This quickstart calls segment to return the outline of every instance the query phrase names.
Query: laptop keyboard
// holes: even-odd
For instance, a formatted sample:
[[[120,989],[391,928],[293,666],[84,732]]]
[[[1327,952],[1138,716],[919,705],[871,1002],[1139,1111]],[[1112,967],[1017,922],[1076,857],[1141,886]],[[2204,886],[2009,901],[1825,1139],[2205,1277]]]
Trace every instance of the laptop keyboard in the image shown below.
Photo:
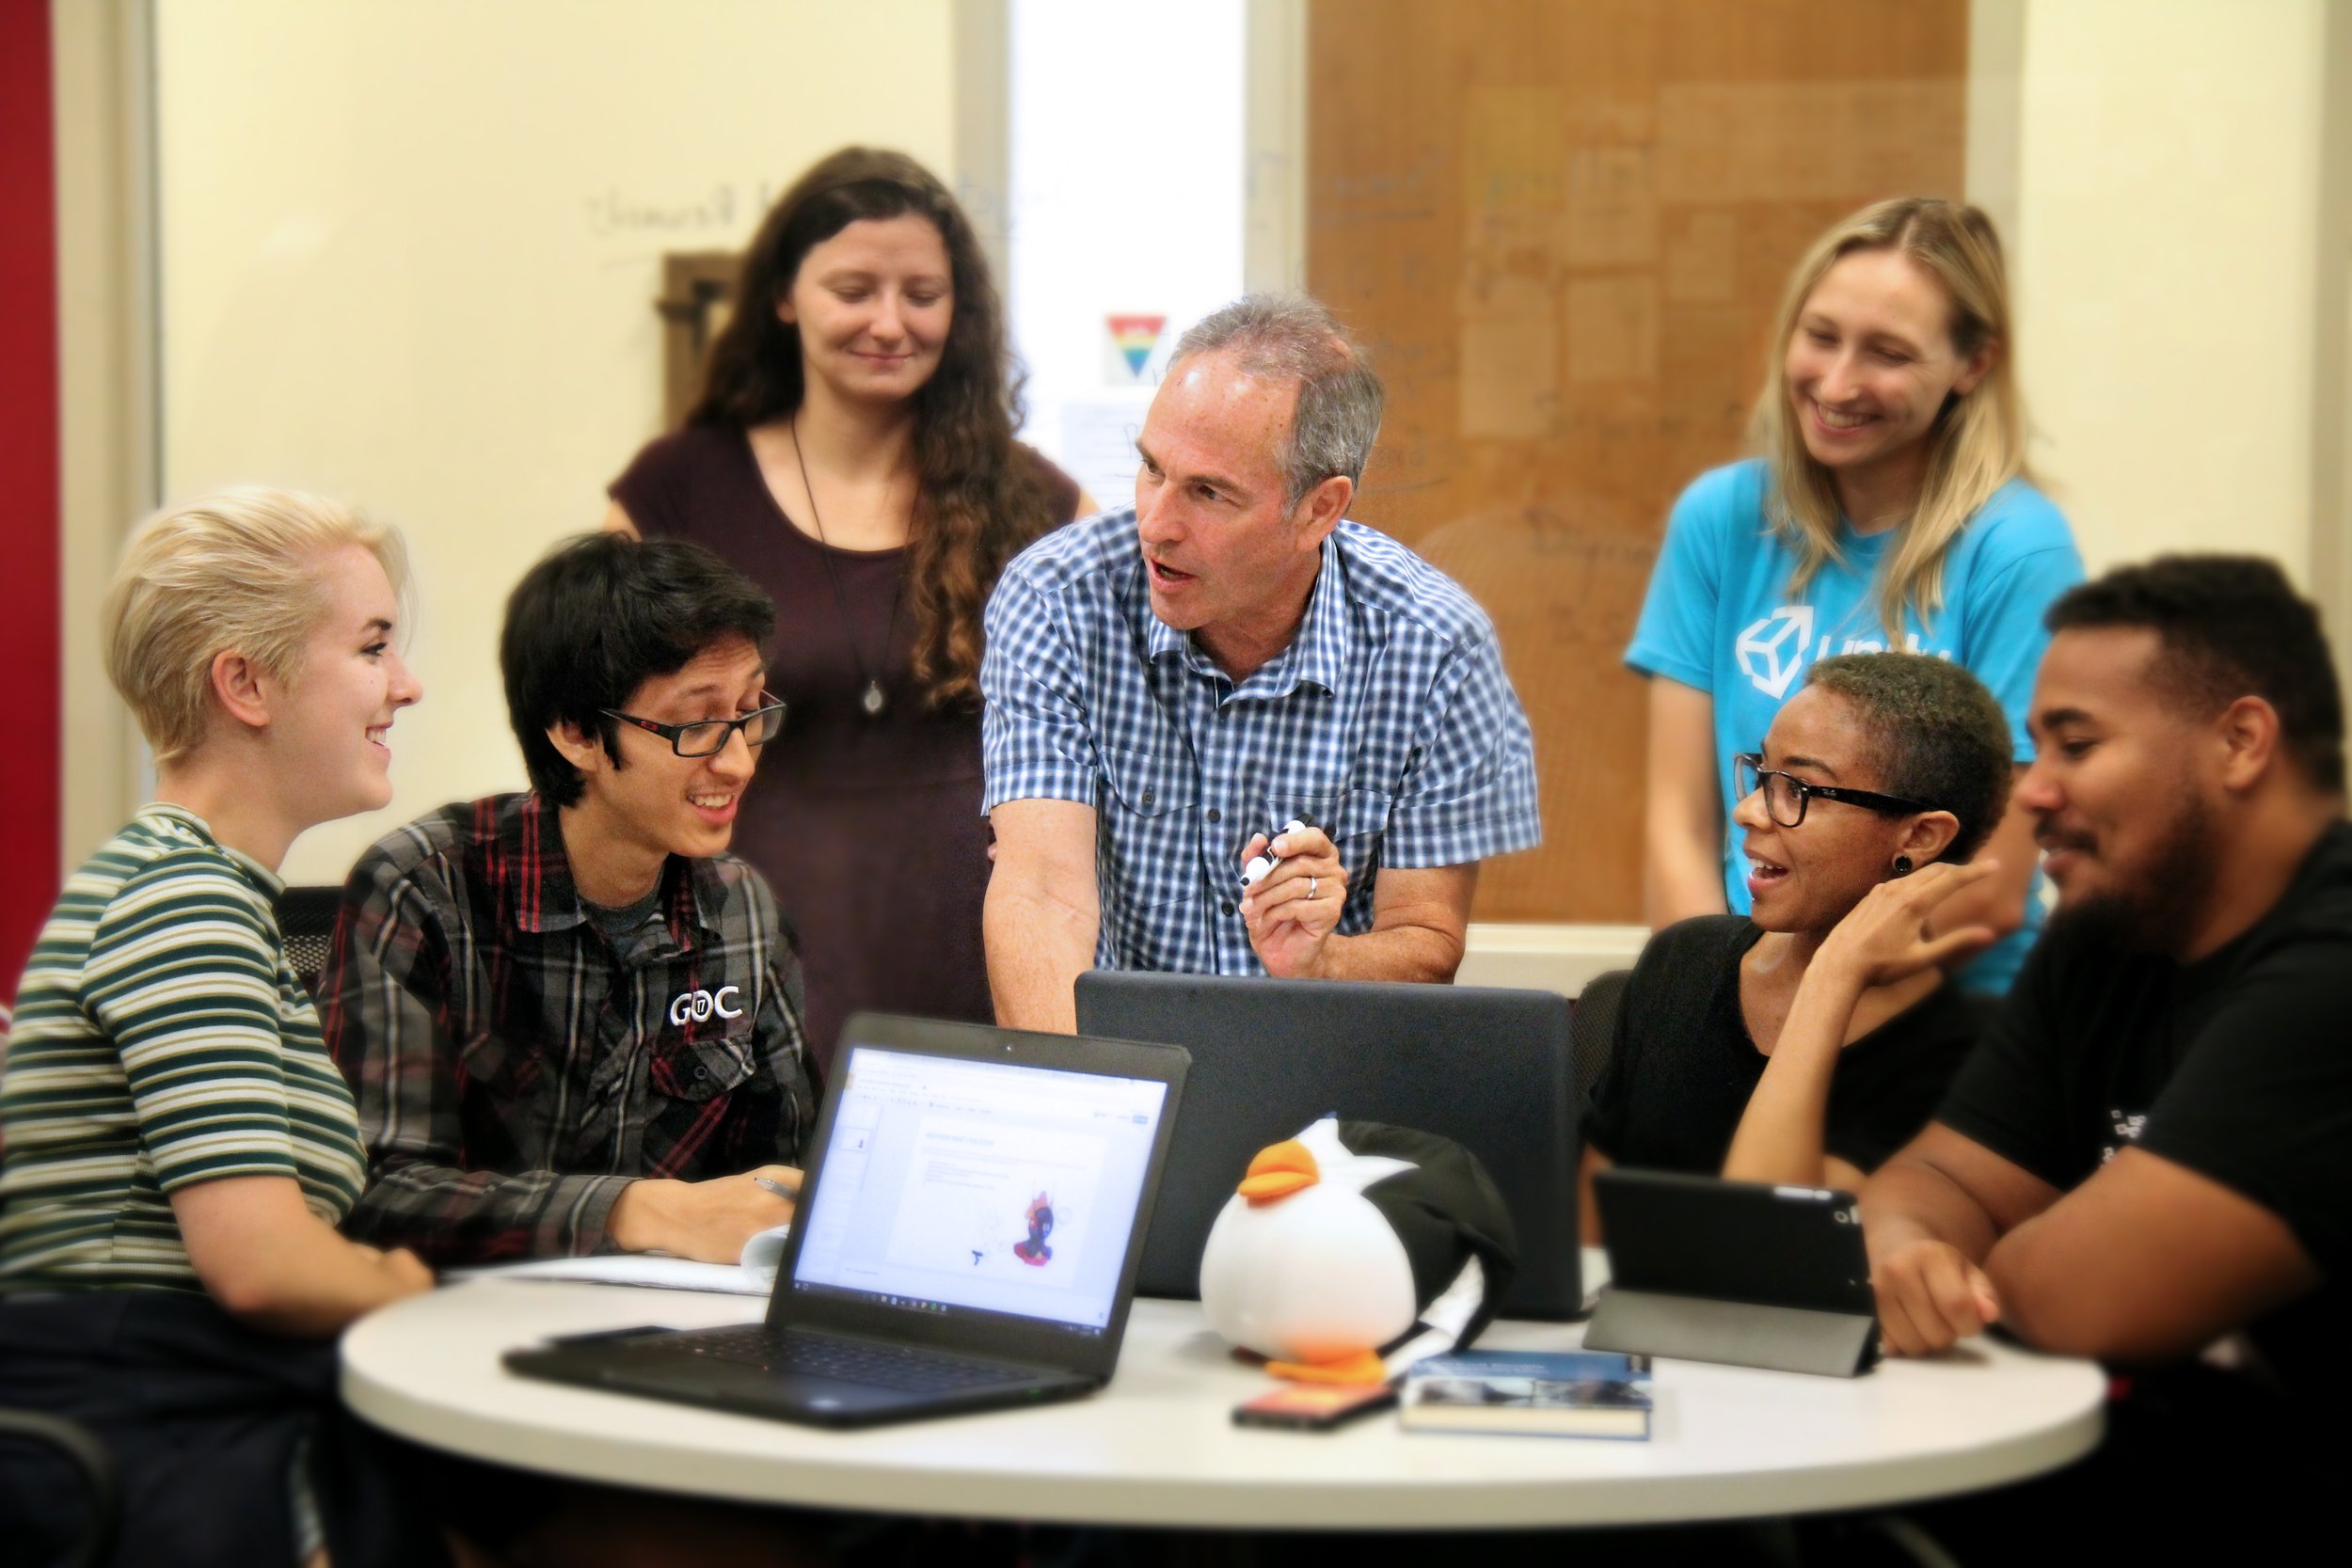
[[[1021,1370],[1001,1364],[973,1360],[936,1351],[773,1329],[761,1323],[744,1326],[678,1335],[658,1347],[663,1354],[684,1354],[703,1363],[717,1362],[767,1373],[820,1377],[914,1393],[945,1393],[981,1386],[1020,1382]]]

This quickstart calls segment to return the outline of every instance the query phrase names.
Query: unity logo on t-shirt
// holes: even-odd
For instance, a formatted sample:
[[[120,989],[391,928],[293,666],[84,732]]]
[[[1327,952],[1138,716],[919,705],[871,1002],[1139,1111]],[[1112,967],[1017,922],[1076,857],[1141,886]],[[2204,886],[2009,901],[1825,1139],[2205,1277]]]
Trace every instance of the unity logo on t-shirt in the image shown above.
[[[2103,1147],[2101,1158],[2103,1164],[2111,1159],[2125,1145],[2137,1145],[2144,1132],[2147,1119],[2145,1113],[2128,1113],[2120,1109],[2111,1109],[2108,1116],[2113,1140]]]
[[[1781,606],[1739,634],[1734,650],[1740,669],[1759,690],[1775,701],[1786,697],[1808,660],[1830,657],[1835,633],[1822,633],[1816,645],[1814,608],[1806,604]],[[1845,638],[1834,648],[1837,655],[1885,652],[1887,643],[1878,638]],[[1923,650],[1917,632],[1904,638],[1904,650],[1915,653],[1929,651],[1947,659],[1952,657],[1949,649]]]

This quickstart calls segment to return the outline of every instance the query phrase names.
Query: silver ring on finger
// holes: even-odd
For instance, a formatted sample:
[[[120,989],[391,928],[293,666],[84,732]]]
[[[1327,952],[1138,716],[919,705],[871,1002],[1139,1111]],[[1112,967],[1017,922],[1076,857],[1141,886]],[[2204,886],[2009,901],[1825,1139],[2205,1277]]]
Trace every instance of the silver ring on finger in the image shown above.
[[[1310,880],[1309,899],[1312,901],[1319,895],[1319,879],[1311,875]]]

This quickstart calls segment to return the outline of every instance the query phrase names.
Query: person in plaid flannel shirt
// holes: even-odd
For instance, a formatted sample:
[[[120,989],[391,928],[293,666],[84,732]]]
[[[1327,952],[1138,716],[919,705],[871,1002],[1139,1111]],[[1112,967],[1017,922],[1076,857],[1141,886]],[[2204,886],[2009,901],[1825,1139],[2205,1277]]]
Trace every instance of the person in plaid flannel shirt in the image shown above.
[[[529,573],[509,599],[501,652],[509,711],[533,789],[446,806],[384,837],[354,867],[318,990],[323,1035],[357,1098],[373,1176],[347,1229],[373,1244],[409,1246],[436,1265],[636,1249],[732,1262],[754,1233],[790,1219],[792,1203],[755,1179],[797,1191],[799,1145],[815,1108],[799,1015],[799,964],[773,895],[756,872],[725,850],[760,746],[779,733],[784,714],[763,689],[772,604],[752,582],[699,546],[597,534],[562,545]]]

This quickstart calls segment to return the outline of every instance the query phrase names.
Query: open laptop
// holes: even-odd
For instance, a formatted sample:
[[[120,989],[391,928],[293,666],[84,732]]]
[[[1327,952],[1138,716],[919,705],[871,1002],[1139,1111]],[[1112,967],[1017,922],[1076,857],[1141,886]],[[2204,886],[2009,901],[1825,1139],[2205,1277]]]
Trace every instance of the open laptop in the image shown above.
[[[1256,1152],[1327,1114],[1413,1128],[1452,1138],[1479,1158],[1506,1201],[1518,1243],[1519,1270],[1500,1307],[1509,1317],[1566,1320],[1582,1312],[1575,1177],[1579,1154],[1569,1000],[1556,993],[1528,990],[1298,980],[1095,971],[1079,975],[1074,995],[1082,1032],[1183,1045],[1193,1060],[1169,1165],[1145,1249],[1138,1290],[1148,1295],[1197,1297],[1200,1260],[1212,1227]]]
[[[850,1019],[810,1151],[795,1222],[764,1323],[700,1330],[630,1329],[509,1352],[504,1364],[532,1377],[819,1425],[851,1426],[1073,1398],[1104,1386],[1116,1367],[1148,1226],[1189,1062],[1182,1049],[862,1014]]]

